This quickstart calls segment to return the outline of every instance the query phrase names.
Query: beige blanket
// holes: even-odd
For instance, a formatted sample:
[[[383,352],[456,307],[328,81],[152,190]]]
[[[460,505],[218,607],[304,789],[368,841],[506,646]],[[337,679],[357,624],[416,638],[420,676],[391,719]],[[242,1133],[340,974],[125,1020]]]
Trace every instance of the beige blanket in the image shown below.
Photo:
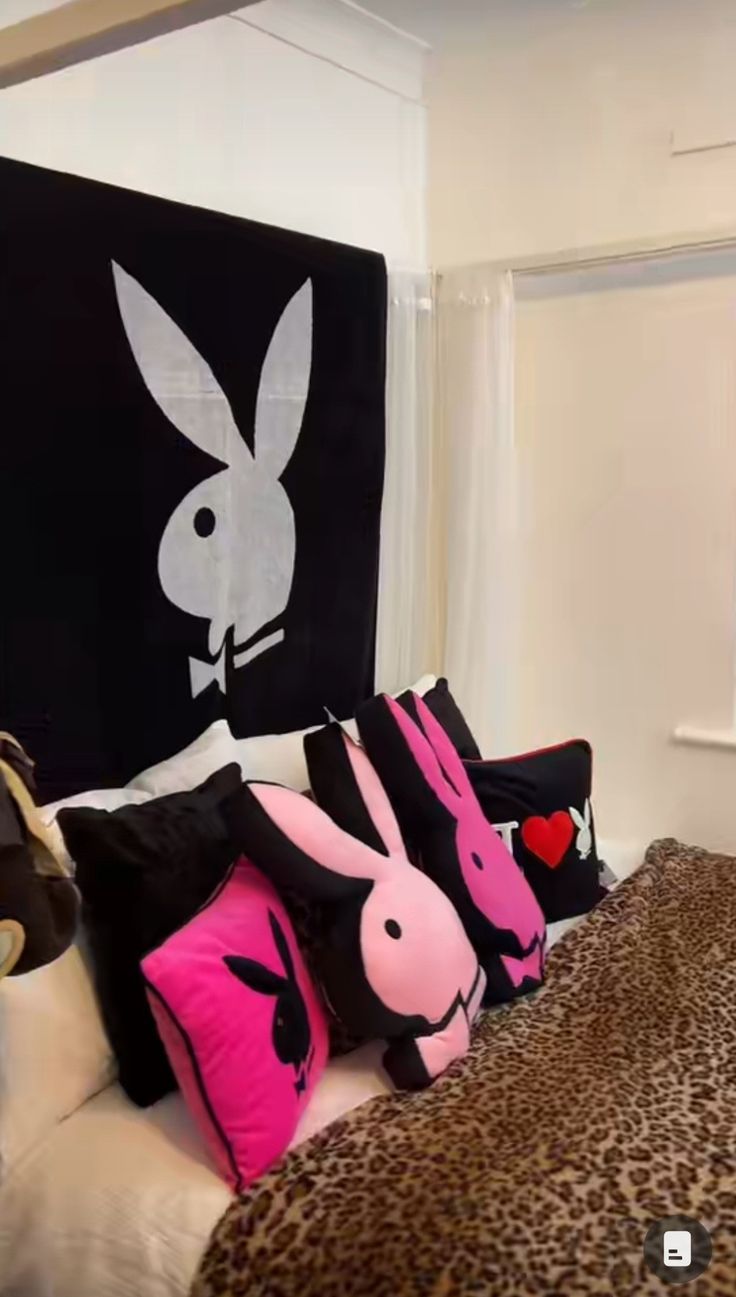
[[[490,1297],[577,1297],[578,1293],[636,1297],[679,1291],[699,1297],[736,1297],[736,861],[664,841],[652,845],[643,866],[553,950],[545,987],[534,996],[484,1018],[468,1056],[424,1093],[374,1099],[297,1150],[229,1209],[212,1236],[192,1297],[432,1297],[454,1293]],[[677,1212],[697,1218],[712,1234],[713,1259],[706,1273],[685,1288],[670,1288],[645,1267],[642,1247],[650,1223]]]

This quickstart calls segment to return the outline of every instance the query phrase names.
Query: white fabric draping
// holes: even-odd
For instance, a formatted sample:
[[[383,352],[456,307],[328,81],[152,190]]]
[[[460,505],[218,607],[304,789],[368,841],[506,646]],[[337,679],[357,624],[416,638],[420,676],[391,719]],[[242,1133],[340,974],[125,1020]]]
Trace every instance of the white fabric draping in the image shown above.
[[[426,672],[436,671],[440,665],[442,632],[442,593],[439,587],[438,551],[441,541],[435,504],[437,467],[434,428],[434,353],[435,349],[432,275],[428,272],[399,272],[389,275],[386,410],[387,419],[385,484],[383,501],[376,660],[376,687],[387,692],[397,691]]]
[[[444,570],[443,649],[441,666],[485,756],[503,752],[511,741],[517,624],[516,592],[518,588],[517,466],[514,433],[514,293],[511,273],[481,268],[453,270],[439,277],[437,295],[437,375],[438,449],[445,488],[441,524],[444,535]]]
[[[446,675],[484,753],[502,752],[511,739],[517,624],[518,555],[517,472],[514,432],[514,304],[512,274],[485,268],[452,270],[433,279],[429,274],[396,274],[389,278],[386,478],[383,509],[376,676],[377,687],[392,692],[427,670]]]

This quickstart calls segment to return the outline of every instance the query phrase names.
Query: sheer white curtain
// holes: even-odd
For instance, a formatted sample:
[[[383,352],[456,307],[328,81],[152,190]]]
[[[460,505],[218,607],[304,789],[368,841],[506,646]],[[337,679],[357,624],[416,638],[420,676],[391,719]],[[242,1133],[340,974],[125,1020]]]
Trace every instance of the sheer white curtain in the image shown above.
[[[513,745],[514,666],[517,650],[518,529],[517,510],[517,472],[513,409],[514,305],[512,275],[481,268],[449,271],[434,281],[429,274],[396,274],[389,278],[386,474],[382,522],[376,674],[377,689],[398,690],[428,670],[446,674],[485,754],[500,753]]]
[[[444,536],[443,669],[485,755],[502,753],[513,745],[514,666],[517,653],[518,526],[517,515],[517,464],[514,431],[514,304],[512,274],[480,268],[448,271],[439,278],[437,289],[437,452],[443,466],[444,495],[439,522]]]
[[[389,275],[386,408],[387,412],[386,464],[382,522],[376,658],[376,688],[391,692],[405,687],[427,671],[436,671],[441,667],[443,598],[439,583],[441,534],[438,530],[437,491],[437,450],[435,442],[433,281],[429,272],[402,272]]]

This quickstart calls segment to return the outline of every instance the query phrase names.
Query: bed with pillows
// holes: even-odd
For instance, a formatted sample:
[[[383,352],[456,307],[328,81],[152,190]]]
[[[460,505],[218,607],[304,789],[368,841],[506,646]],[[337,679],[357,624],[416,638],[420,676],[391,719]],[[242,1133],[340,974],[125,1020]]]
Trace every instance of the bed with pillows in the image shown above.
[[[19,1297],[173,1297],[184,1294],[386,1293],[567,1291],[557,1261],[536,1261],[536,1286],[524,1286],[521,1238],[559,1229],[570,1201],[566,1186],[590,1174],[592,1113],[634,1135],[632,1102],[653,1063],[638,1029],[645,993],[676,1001],[704,977],[702,952],[684,920],[673,937],[671,920],[698,887],[719,956],[705,970],[714,985],[724,986],[723,907],[712,902],[724,863],[665,844],[644,853],[639,844],[598,844],[592,813],[592,754],[582,739],[504,761],[483,760],[445,682],[428,676],[396,700],[380,695],[361,706],[356,721],[240,742],[218,721],[185,751],[136,777],[126,788],[79,795],[40,812],[83,897],[83,919],[76,941],[56,962],[0,985],[0,1292]],[[599,1292],[602,1222],[626,1210],[635,1223],[662,1200],[655,1155],[652,1193],[634,1177],[621,1149],[588,1209],[590,1236],[580,1242],[581,1292]],[[685,1041],[659,1043],[669,1066],[662,1105],[682,1100]],[[660,1130],[654,1142],[665,1183],[670,1150]],[[626,1262],[639,1275],[641,1251],[631,1228]],[[607,1292],[632,1292],[607,1272]],[[714,1032],[724,1003],[720,992],[711,1009]],[[546,1183],[542,1216],[531,1187]],[[677,985],[670,958],[678,942]]]

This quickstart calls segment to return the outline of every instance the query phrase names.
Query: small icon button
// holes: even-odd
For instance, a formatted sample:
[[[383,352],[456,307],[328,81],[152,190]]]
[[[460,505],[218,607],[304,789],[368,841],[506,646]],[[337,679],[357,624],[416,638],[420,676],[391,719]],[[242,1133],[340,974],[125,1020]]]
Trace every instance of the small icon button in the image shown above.
[[[666,1266],[688,1267],[691,1263],[692,1243],[692,1237],[690,1231],[674,1230],[666,1230],[663,1236],[663,1259]]]
[[[706,1271],[712,1259],[712,1242],[708,1230],[696,1219],[681,1215],[676,1215],[655,1221],[648,1230],[644,1244],[644,1259],[650,1270],[661,1280],[672,1285],[682,1285],[690,1283]]]

